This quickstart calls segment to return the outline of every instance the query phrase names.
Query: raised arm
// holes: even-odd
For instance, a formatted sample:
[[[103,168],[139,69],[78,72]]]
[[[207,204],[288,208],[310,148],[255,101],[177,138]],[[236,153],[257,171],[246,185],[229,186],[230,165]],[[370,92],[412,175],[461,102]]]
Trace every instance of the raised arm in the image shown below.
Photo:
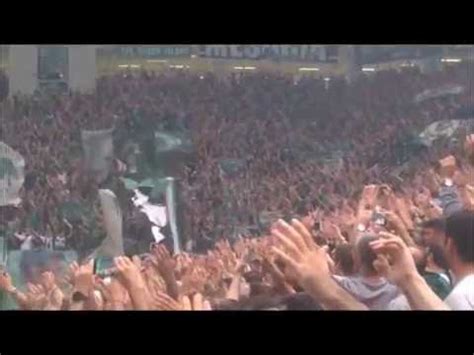
[[[326,250],[315,244],[307,228],[299,220],[292,220],[291,225],[280,219],[276,228],[271,232],[280,242],[280,247],[274,247],[274,251],[291,271],[296,277],[299,283],[324,309],[333,310],[367,310],[366,306],[356,300],[333,280],[329,268]]]
[[[417,271],[414,260],[407,245],[398,237],[384,232],[380,233],[383,238],[375,241],[371,243],[371,247],[377,255],[377,259],[374,263],[374,267],[384,276],[399,287],[405,295],[410,305],[412,310],[449,310],[449,308],[431,289],[424,279]]]

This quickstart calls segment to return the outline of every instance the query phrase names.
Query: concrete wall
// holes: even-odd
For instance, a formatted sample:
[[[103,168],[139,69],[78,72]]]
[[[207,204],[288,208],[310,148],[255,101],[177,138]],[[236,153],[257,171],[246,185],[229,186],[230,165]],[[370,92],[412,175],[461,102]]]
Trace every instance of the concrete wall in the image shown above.
[[[9,49],[9,64],[7,68],[10,81],[10,94],[18,93],[29,94],[33,94],[38,85],[37,75],[38,65],[38,47],[35,45],[12,45]],[[96,57],[96,45],[85,45],[83,46],[69,46],[68,61],[69,65],[68,72],[68,84],[71,89],[76,91],[89,92],[95,90],[97,72]]]
[[[96,56],[96,46],[90,45],[86,45],[82,46],[69,46],[69,88],[75,91],[89,92],[95,90],[97,73]]]
[[[8,71],[10,87],[10,95],[17,93],[28,94],[33,94],[37,86],[38,81],[37,78],[38,53],[37,46],[33,45],[11,45],[9,51],[9,60]]]

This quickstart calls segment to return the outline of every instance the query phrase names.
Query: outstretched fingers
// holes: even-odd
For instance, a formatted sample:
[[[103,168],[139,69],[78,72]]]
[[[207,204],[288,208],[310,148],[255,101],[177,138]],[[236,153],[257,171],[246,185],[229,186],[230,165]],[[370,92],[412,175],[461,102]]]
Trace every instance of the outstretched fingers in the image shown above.
[[[301,233],[292,226],[286,222],[284,220],[280,219],[277,224],[277,230],[279,231],[296,245],[301,252],[307,251],[309,249],[305,242],[304,237],[300,234]]]
[[[316,244],[313,240],[311,233],[309,231],[302,222],[296,219],[292,219],[292,225],[295,230],[302,236],[308,250],[309,249],[313,249],[318,248]]]
[[[302,254],[300,250],[296,244],[293,241],[278,230],[275,230],[271,232],[276,237],[277,237],[281,244],[292,254],[299,260],[301,258]]]
[[[276,247],[272,247],[273,252],[275,253],[286,266],[291,268],[293,269],[297,269],[298,265],[297,262],[283,251],[279,249]]]

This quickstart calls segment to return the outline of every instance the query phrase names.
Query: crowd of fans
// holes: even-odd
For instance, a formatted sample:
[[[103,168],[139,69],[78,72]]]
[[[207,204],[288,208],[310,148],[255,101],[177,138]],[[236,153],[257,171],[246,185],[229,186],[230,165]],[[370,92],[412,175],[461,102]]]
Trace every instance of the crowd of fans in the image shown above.
[[[473,78],[466,64],[425,75],[415,69],[381,72],[349,83],[334,77],[328,85],[323,79],[303,78],[297,82],[286,76],[259,74],[234,76],[224,81],[210,74],[203,78],[189,74],[128,73],[100,78],[95,95],[49,95],[41,92],[32,97],[17,97],[2,104],[1,139],[26,158],[26,177],[21,206],[15,209],[6,226],[16,231],[75,239],[88,238],[97,213],[97,184],[82,173],[80,130],[110,128],[125,131],[139,118],[144,126],[187,130],[191,134],[198,158],[183,168],[180,178],[186,236],[201,250],[208,249],[206,254],[181,253],[172,257],[164,245],[152,245],[148,254],[114,259],[115,266],[105,278],[94,275],[92,262],[72,264],[66,279],[59,279],[48,270],[24,292],[15,289],[7,272],[0,276],[0,287],[14,297],[23,309],[146,309],[163,310],[196,309],[473,309],[474,301],[472,225],[474,204],[472,176],[474,137],[464,131],[465,142],[439,144],[400,165],[397,148],[399,141],[437,120],[453,118],[454,112],[472,101],[472,92],[416,104],[413,99],[418,92],[445,84],[469,85]],[[92,206],[90,218],[73,227],[61,217],[58,206],[68,200]],[[244,166],[232,175],[221,174],[221,162],[227,158],[242,161]]]

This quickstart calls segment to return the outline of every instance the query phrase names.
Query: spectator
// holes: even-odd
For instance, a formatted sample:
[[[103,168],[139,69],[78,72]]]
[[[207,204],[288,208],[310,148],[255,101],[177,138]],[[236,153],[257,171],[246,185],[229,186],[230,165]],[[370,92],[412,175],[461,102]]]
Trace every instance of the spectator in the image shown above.
[[[394,299],[399,296],[400,292],[398,288],[390,283],[378,273],[373,264],[376,258],[375,254],[370,248],[369,243],[378,239],[376,236],[364,236],[359,238],[355,246],[355,259],[357,264],[359,264],[359,275],[346,277],[342,276],[334,276],[338,283],[346,290],[357,300],[365,305],[372,310],[382,310]]]

